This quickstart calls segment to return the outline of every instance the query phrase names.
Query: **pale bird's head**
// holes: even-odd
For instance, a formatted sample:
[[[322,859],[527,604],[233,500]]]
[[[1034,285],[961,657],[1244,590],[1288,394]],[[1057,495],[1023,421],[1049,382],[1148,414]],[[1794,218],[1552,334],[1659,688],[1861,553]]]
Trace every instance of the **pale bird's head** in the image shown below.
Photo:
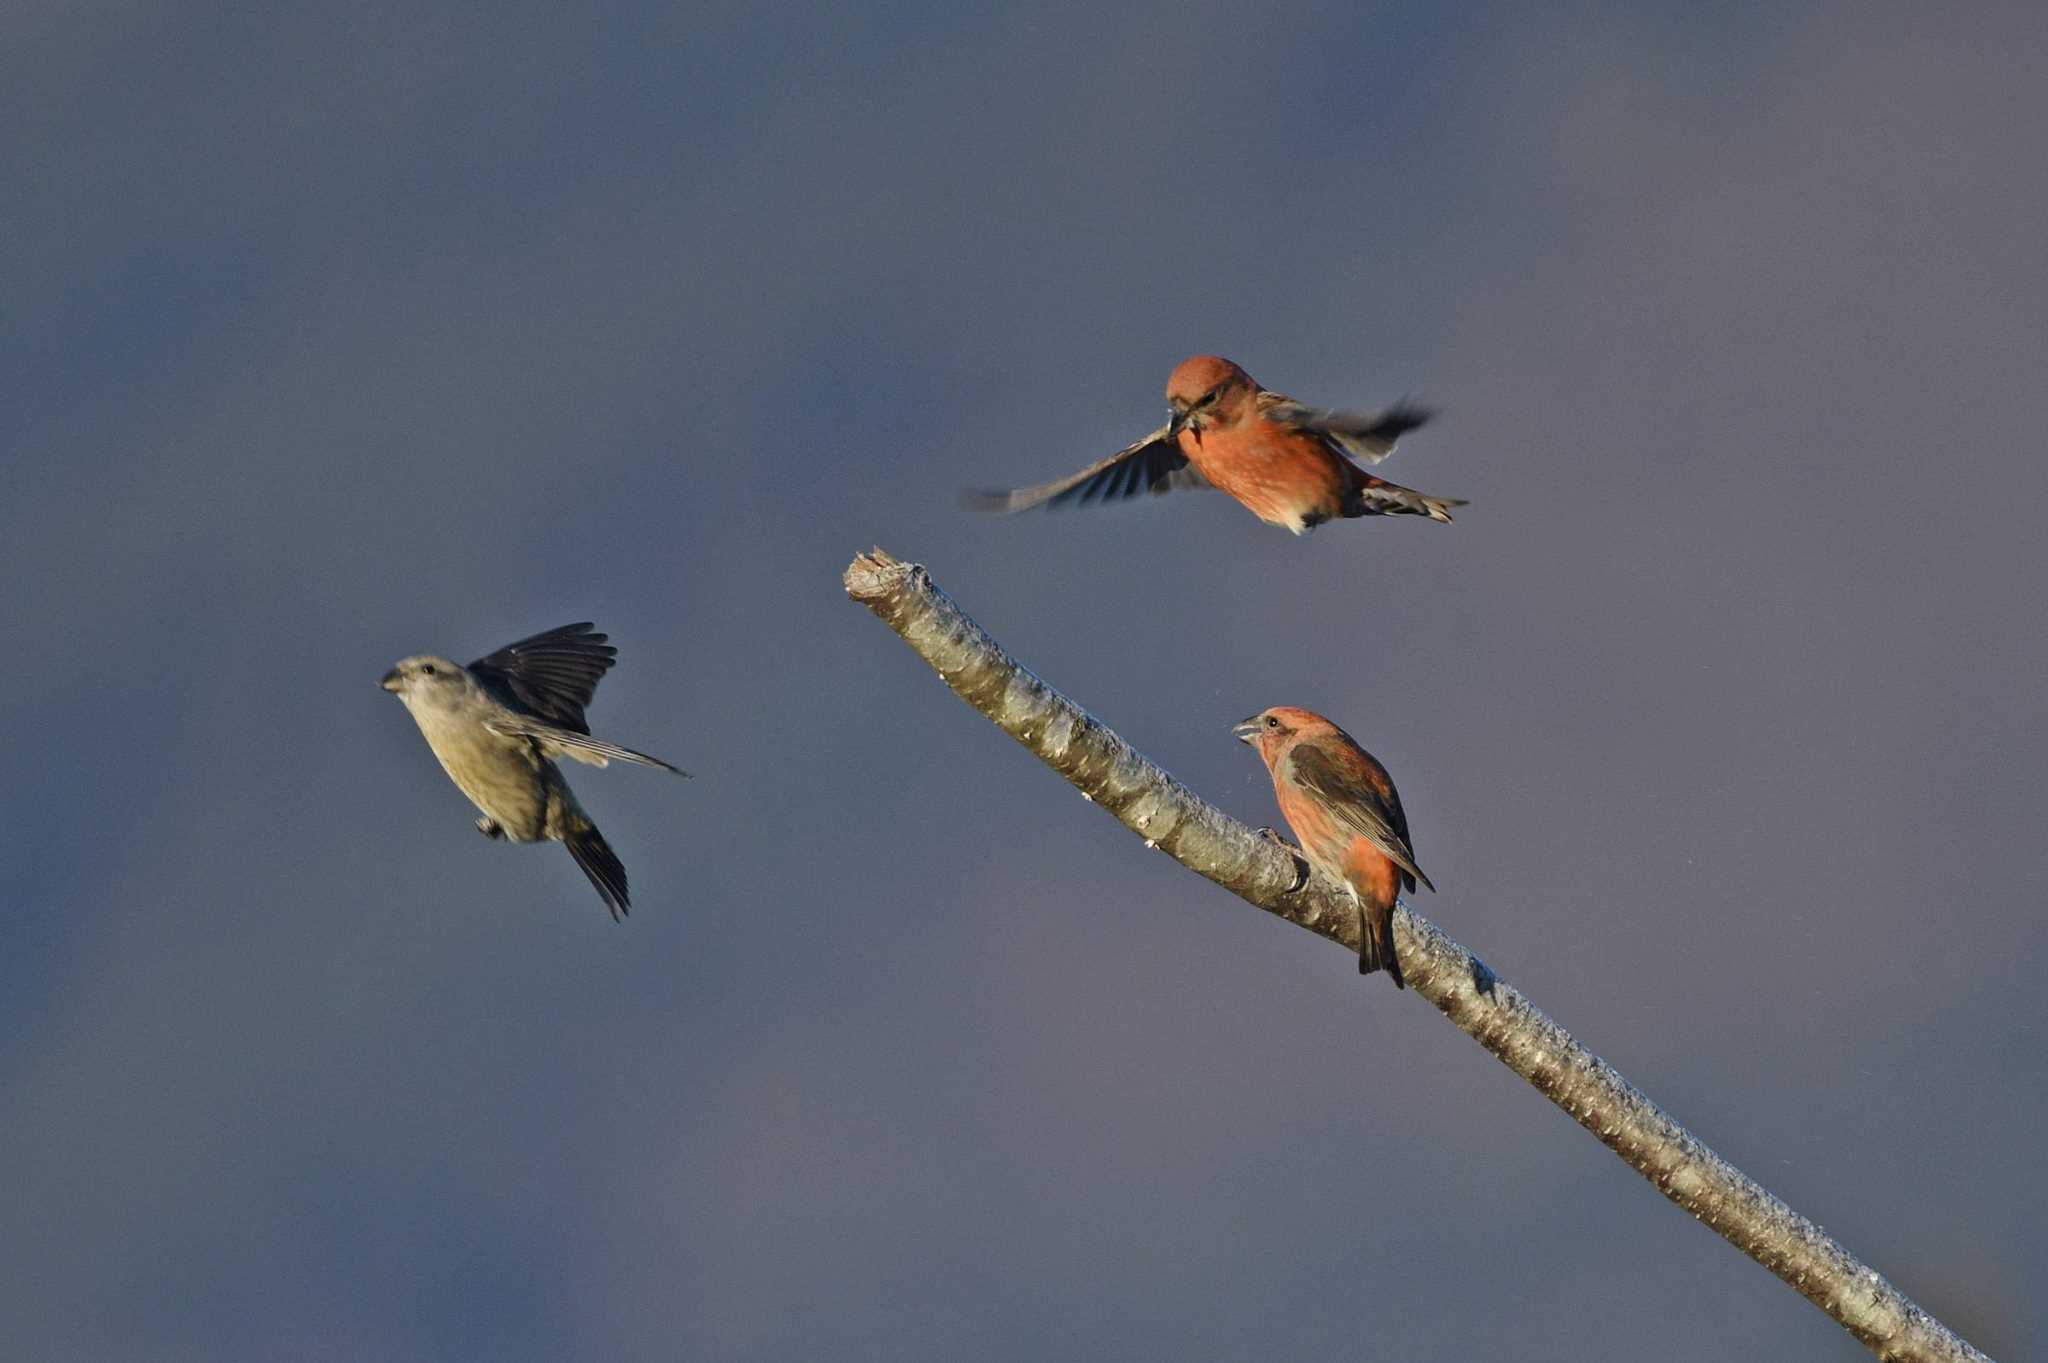
[[[1165,389],[1170,411],[1169,438],[1176,437],[1183,428],[1194,431],[1198,440],[1206,426],[1234,423],[1245,412],[1259,389],[1255,381],[1238,365],[1220,356],[1200,355],[1184,360],[1171,374]]]
[[[395,694],[409,709],[428,708],[453,708],[467,698],[474,684],[467,670],[447,658],[431,655],[415,655],[402,660],[383,676],[380,682],[382,688]]]

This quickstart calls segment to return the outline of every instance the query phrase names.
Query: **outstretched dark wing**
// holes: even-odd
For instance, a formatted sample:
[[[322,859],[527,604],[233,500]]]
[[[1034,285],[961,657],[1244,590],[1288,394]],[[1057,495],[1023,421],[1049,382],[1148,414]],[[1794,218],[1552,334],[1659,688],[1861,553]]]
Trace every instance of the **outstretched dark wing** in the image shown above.
[[[1211,486],[1182,454],[1168,427],[1164,426],[1136,442],[1071,476],[1040,485],[1008,491],[978,491],[965,494],[965,502],[973,509],[997,513],[1010,513],[1043,505],[1062,506],[1128,498],[1141,492],[1160,494],[1176,489]]]
[[[1310,408],[1280,394],[1264,391],[1259,394],[1259,407],[1268,420],[1318,434],[1337,452],[1367,464],[1378,464],[1390,454],[1401,436],[1425,424],[1433,414],[1429,409],[1405,402],[1374,411],[1351,412]]]
[[[1289,756],[1296,784],[1316,797],[1339,822],[1359,834],[1402,870],[1405,888],[1413,890],[1417,879],[1434,891],[1434,886],[1416,863],[1398,793],[1381,770],[1377,784],[1363,772],[1352,771],[1311,742],[1297,745]]]
[[[614,665],[618,651],[587,621],[552,629],[508,645],[470,664],[468,670],[507,706],[541,717],[554,725],[582,735],[590,733],[584,711],[604,673]]]

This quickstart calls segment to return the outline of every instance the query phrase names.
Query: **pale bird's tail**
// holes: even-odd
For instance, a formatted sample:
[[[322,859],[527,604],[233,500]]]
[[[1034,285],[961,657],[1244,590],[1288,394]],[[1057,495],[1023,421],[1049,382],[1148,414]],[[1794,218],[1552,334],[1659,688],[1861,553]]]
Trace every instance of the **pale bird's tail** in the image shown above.
[[[596,889],[616,923],[629,913],[629,901],[625,868],[596,827],[585,817],[577,814],[561,841]]]

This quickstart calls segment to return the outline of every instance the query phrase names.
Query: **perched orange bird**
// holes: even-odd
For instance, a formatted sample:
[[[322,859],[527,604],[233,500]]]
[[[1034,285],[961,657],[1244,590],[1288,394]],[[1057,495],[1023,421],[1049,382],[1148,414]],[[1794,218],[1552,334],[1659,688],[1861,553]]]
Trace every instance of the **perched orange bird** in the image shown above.
[[[1143,491],[1157,494],[1184,487],[1215,487],[1236,499],[1262,520],[1302,534],[1329,519],[1381,515],[1422,515],[1448,524],[1450,508],[1466,504],[1463,500],[1428,496],[1365,473],[1353,460],[1376,465],[1392,451],[1399,437],[1429,420],[1428,410],[1404,404],[1362,414],[1313,409],[1263,388],[1236,364],[1222,357],[1203,355],[1187,359],[1174,370],[1165,389],[1171,416],[1167,424],[1113,455],[1067,478],[1014,491],[969,493],[969,504],[995,513],[1126,498]]]
[[[1270,708],[1235,725],[1232,733],[1256,749],[1272,776],[1277,802],[1309,862],[1348,886],[1361,911],[1360,974],[1384,968],[1397,987],[1405,987],[1392,932],[1392,908],[1402,888],[1413,891],[1418,880],[1434,892],[1433,884],[1417,865],[1399,795],[1382,765],[1328,719],[1307,710],[1286,706]]]

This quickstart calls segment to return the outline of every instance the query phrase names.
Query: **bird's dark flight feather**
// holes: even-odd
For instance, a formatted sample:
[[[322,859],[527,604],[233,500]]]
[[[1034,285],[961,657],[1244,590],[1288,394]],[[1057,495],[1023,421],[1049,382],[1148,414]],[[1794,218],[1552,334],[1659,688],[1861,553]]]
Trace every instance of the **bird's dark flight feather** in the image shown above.
[[[597,684],[616,661],[617,651],[589,621],[555,628],[508,645],[468,665],[471,672],[506,705],[539,716],[566,730],[587,735],[589,730],[584,711],[593,698]]]
[[[1259,394],[1260,408],[1268,420],[1319,435],[1337,453],[1368,464],[1377,464],[1388,456],[1401,436],[1427,423],[1433,414],[1429,409],[1403,401],[1385,409],[1358,412],[1310,408],[1282,395],[1264,391]]]
[[[1125,499],[1144,492],[1160,494],[1177,489],[1211,486],[1190,464],[1165,426],[1074,475],[1040,485],[1008,491],[966,493],[965,501],[974,509],[1005,514],[1044,505],[1064,506]]]

